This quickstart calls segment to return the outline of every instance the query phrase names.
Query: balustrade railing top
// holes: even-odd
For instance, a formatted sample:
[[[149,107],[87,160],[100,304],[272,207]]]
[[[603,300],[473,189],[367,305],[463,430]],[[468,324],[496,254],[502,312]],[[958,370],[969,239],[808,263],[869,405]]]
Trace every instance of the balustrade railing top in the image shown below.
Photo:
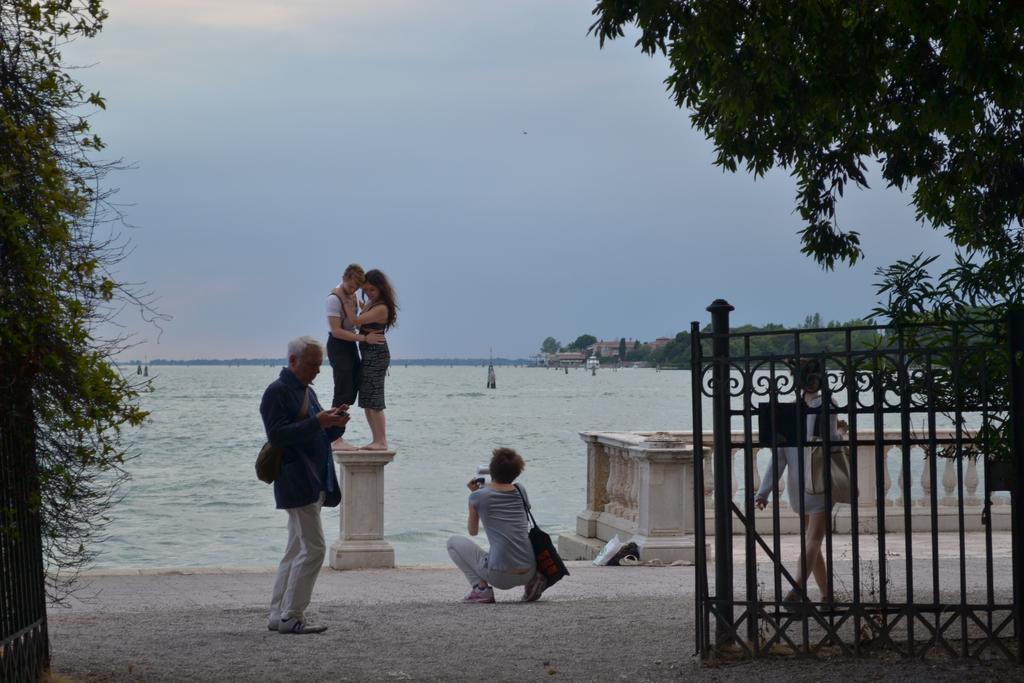
[[[577,517],[577,534],[566,534],[560,543],[570,557],[591,558],[606,541],[616,534],[623,540],[640,538],[649,544],[654,537],[676,548],[670,553],[661,548],[661,555],[687,557],[692,544],[693,522],[694,433],[689,430],[668,431],[580,432],[587,447],[587,507]],[[884,429],[879,440],[874,430],[857,430],[854,459],[858,485],[858,527],[869,534],[878,527],[876,509],[877,479],[880,475],[887,530],[901,531],[905,522],[903,494],[905,477],[910,477],[913,530],[924,530],[931,525],[932,469],[928,464],[931,442],[940,448],[944,439],[955,440],[956,430],[944,427],[927,436],[915,435],[907,440],[910,446],[910,473],[905,472],[902,454],[903,434],[899,429]],[[984,504],[984,469],[977,458],[938,457],[936,465],[938,521],[941,530],[953,530],[960,524],[958,487],[963,494],[965,531],[981,530]],[[702,463],[706,516],[713,516],[714,476],[710,432],[705,432]],[[733,475],[731,479],[731,496],[738,501],[746,495],[741,458],[746,448],[739,429],[732,447]],[[1008,494],[992,494],[990,516],[993,530],[1010,529]],[[799,519],[788,506],[783,476],[776,487],[780,502],[782,533],[799,533]],[[770,467],[771,449],[766,446],[751,446],[755,461],[753,487],[758,487]],[[852,521],[848,505],[836,507],[836,531],[850,532]],[[877,471],[879,442],[882,446],[881,471]],[[767,515],[757,525],[771,523]]]

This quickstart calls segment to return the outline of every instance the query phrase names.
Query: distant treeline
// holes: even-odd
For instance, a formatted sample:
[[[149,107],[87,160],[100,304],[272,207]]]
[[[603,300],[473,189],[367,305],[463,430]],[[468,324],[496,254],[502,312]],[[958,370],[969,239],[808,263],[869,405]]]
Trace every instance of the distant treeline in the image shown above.
[[[822,330],[814,332],[804,332],[799,335],[801,353],[816,353],[827,350],[839,351],[845,348],[845,332],[832,330],[838,328],[868,326],[874,323],[869,320],[830,321],[825,324],[819,313],[806,317],[803,325],[795,327],[774,323],[769,323],[761,326],[745,325],[730,328],[732,333],[752,333],[794,330]],[[644,362],[652,366],[667,368],[691,368],[691,335],[688,329],[677,333],[673,339],[658,349],[636,342],[626,348],[626,362]],[[749,354],[755,356],[794,356],[796,349],[796,334],[770,334],[751,336]],[[851,332],[851,345],[853,349],[863,349],[878,343],[878,336],[871,330]],[[731,354],[738,356],[747,352],[742,338],[733,338],[731,345]],[[702,333],[710,332],[710,324],[702,328]],[[711,353],[709,343],[705,353]]]
[[[135,360],[119,361],[120,365],[180,366],[281,366],[286,364],[286,358],[236,358],[234,359],[198,359],[180,360],[158,359],[147,361]],[[495,365],[505,366],[534,364],[531,359],[519,359],[497,358],[492,360],[484,358],[462,358],[454,359],[432,358],[418,358],[416,359],[392,359],[391,366],[400,365],[431,366],[476,366],[485,365],[492,361]]]

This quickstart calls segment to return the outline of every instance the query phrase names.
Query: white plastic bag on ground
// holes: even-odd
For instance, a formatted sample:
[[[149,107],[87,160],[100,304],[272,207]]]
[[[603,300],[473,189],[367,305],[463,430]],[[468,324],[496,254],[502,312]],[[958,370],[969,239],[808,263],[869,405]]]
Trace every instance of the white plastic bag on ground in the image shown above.
[[[622,542],[616,534],[608,541],[598,554],[593,561],[593,566],[606,566],[611,559],[622,547]]]

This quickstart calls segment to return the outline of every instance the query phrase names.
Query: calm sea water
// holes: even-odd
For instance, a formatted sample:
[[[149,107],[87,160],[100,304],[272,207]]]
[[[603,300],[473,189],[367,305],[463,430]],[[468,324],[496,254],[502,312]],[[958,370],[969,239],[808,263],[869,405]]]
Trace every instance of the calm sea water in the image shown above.
[[[692,427],[690,372],[635,369],[564,372],[537,368],[497,367],[497,390],[487,390],[485,367],[404,367],[400,362],[391,368],[387,384],[388,437],[398,456],[385,470],[385,536],[394,546],[399,565],[448,562],[444,542],[451,533],[465,533],[467,481],[498,445],[517,448],[528,464],[520,480],[529,490],[538,522],[552,534],[574,530],[576,514],[585,507],[586,451],[578,432],[590,430],[684,430]],[[153,391],[142,396],[143,407],[151,412],[151,419],[133,435],[138,457],[128,465],[134,479],[123,489],[124,499],[114,509],[108,537],[102,544],[97,568],[235,565],[267,566],[278,562],[286,537],[286,513],[275,510],[272,489],[256,479],[252,464],[265,436],[257,408],[265,386],[279,375],[279,367],[152,367]],[[354,410],[347,437],[356,444],[370,441],[362,411]],[[325,533],[330,543],[339,535],[338,508],[323,510]],[[313,385],[324,404],[329,403],[333,383],[327,367]],[[919,496],[923,458],[912,459],[912,487]],[[771,457],[763,450],[758,458],[760,471],[766,471]],[[705,429],[710,428],[710,405],[705,405]],[[890,474],[896,487],[897,463],[890,463]]]
[[[636,369],[562,372],[535,368],[497,368],[497,390],[485,390],[486,367],[408,367],[392,366],[387,384],[388,437],[398,456],[385,470],[385,535],[395,548],[398,564],[446,563],[445,538],[465,530],[467,481],[495,446],[513,446],[526,458],[527,468],[520,480],[530,492],[538,522],[552,533],[574,529],[576,514],[584,508],[586,477],[585,447],[577,433],[586,430],[690,429],[690,373]],[[265,438],[257,407],[263,390],[278,375],[279,367],[151,367],[154,390],[141,398],[152,418],[133,437],[139,456],[129,466],[134,479],[123,489],[125,499],[114,508],[108,539],[102,544],[98,568],[125,567],[240,565],[272,565],[280,559],[286,536],[286,513],[274,509],[272,488],[255,479],[253,459]],[[362,411],[354,411],[347,436],[356,444],[370,441]],[[327,367],[313,385],[323,403],[329,403],[333,384]],[[338,536],[338,509],[326,509],[322,516],[329,543]]]

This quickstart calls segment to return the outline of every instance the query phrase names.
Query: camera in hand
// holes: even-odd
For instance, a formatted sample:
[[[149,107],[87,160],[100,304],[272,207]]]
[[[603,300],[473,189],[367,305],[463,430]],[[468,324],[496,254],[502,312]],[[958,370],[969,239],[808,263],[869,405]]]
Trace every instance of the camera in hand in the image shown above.
[[[476,484],[478,488],[485,486],[487,482],[486,478],[489,473],[489,465],[481,465],[477,467],[476,476],[472,481]]]

